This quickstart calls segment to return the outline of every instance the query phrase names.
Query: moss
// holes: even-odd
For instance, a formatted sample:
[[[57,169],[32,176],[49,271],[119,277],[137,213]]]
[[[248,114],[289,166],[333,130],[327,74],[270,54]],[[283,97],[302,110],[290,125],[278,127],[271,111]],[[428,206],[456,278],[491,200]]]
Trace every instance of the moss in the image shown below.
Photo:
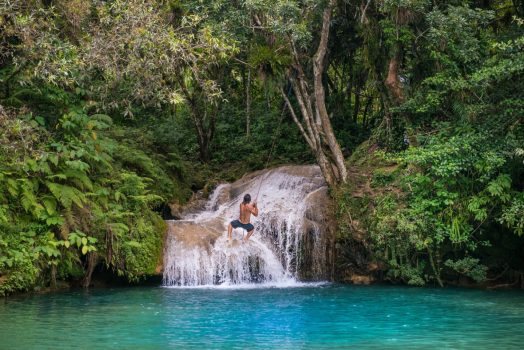
[[[20,261],[6,274],[0,276],[0,296],[4,296],[19,291],[29,291],[37,287],[37,281],[40,270],[30,259],[25,259]]]
[[[130,233],[134,240],[123,243],[122,250],[122,258],[125,263],[125,274],[128,279],[135,282],[150,275],[154,275],[159,262],[162,258],[163,239],[166,228],[164,221],[155,212],[145,212],[137,219]]]

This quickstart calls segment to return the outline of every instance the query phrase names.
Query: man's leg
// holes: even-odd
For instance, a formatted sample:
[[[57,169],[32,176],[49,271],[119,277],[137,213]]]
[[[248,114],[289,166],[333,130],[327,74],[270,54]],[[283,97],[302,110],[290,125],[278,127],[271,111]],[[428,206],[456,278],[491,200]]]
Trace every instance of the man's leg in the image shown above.
[[[232,240],[232,232],[233,226],[232,228],[231,222],[228,227],[228,239],[230,243]]]
[[[250,231],[249,231],[245,238],[244,237],[244,241],[248,241],[250,237],[251,237],[255,230],[254,229]]]

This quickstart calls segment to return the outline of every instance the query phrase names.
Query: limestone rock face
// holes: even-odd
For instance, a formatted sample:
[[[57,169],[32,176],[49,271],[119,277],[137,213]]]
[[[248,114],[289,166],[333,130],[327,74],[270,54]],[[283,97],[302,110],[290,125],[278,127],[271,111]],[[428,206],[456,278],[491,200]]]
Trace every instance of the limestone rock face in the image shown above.
[[[275,282],[305,280],[329,280],[332,276],[332,258],[334,229],[333,206],[324,180],[318,166],[284,166],[278,168],[253,172],[230,184],[220,184],[205,202],[191,203],[180,210],[183,214],[183,220],[170,221],[165,245],[164,262],[164,280],[166,284],[198,285],[207,284],[266,282]],[[255,232],[249,242],[231,247],[227,241],[227,227],[230,220],[238,219],[240,203],[245,193],[250,193],[254,201],[259,188],[258,205],[260,212],[259,216],[251,221],[255,227]],[[238,243],[245,234],[240,228],[234,234]]]

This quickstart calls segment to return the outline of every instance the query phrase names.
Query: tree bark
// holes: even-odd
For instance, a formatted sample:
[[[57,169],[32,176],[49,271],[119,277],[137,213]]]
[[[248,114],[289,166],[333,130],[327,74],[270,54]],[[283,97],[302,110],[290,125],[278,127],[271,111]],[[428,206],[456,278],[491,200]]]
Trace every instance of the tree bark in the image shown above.
[[[427,250],[429,258],[430,264],[434,273],[434,277],[435,277],[440,287],[443,287],[443,283],[440,276],[440,272],[437,268],[434,260],[433,255],[430,248],[428,247],[427,246]]]
[[[388,89],[389,94],[396,105],[401,104],[404,100],[404,95],[402,85],[400,81],[399,72],[400,58],[399,49],[397,49],[394,55],[391,59],[388,65],[388,71],[387,76],[385,81],[385,85]]]
[[[356,124],[358,121],[358,115],[360,111],[360,92],[361,94],[360,86],[358,86],[356,90],[355,97],[355,101],[353,113],[353,120]]]
[[[295,94],[299,102],[303,123],[298,117],[288,97],[281,88],[281,94],[291,115],[293,120],[315,156],[316,160],[327,183],[331,187],[336,186],[338,183],[331,163],[325,153],[321,142],[319,133],[315,126],[314,116],[310,113],[309,113],[304,100],[309,100],[301,94],[299,90],[295,90]],[[298,89],[297,85],[293,84],[294,88]]]
[[[53,262],[53,265],[51,265],[51,278],[50,285],[51,289],[56,289],[57,285],[56,274],[57,276],[57,267]]]
[[[304,62],[304,57],[309,57],[309,53],[303,54],[296,46],[292,36],[287,37],[290,46],[291,56],[293,61],[286,73],[287,79],[291,85],[301,117],[298,116],[289,98],[281,88],[280,91],[293,120],[315,157],[325,179],[330,187],[335,187],[347,179],[347,171],[343,155],[335,136],[325,102],[326,94],[323,83],[325,70],[325,59],[327,50],[332,12],[336,5],[337,0],[329,0],[322,13],[322,29],[318,46],[313,58],[313,62]],[[255,24],[259,27],[263,26],[262,21],[255,15]],[[311,63],[313,67],[312,71],[305,75],[304,67],[310,67]]]
[[[89,287],[91,283],[92,274],[96,265],[97,259],[97,253],[95,252],[89,252],[87,256],[87,269],[85,273],[84,277],[82,281],[82,287],[85,288],[89,288]]]
[[[329,36],[329,30],[333,8],[336,4],[336,0],[330,0],[323,13],[323,20],[320,41],[315,55],[313,64],[314,78],[314,87],[316,107],[320,121],[322,126],[323,136],[326,140],[333,158],[340,177],[337,181],[345,183],[347,178],[347,170],[345,164],[345,160],[335,135],[330,121],[325,102],[325,92],[323,84],[322,77],[324,70],[324,61],[326,53]]]
[[[373,96],[369,96],[365,106],[363,115],[362,124],[365,129],[369,128],[368,127],[368,116],[369,110],[371,106],[373,98]]]
[[[251,110],[251,70],[252,69],[248,68],[247,76],[246,91],[246,138],[250,138]]]
[[[184,82],[183,78],[180,76],[179,81],[181,89],[188,103],[190,113],[197,135],[197,140],[199,147],[199,157],[202,162],[207,163],[210,159],[211,156],[210,147],[211,142],[214,137],[216,124],[216,115],[218,112],[218,108],[213,108],[209,113],[205,104],[205,103],[197,101],[198,91],[190,92]]]

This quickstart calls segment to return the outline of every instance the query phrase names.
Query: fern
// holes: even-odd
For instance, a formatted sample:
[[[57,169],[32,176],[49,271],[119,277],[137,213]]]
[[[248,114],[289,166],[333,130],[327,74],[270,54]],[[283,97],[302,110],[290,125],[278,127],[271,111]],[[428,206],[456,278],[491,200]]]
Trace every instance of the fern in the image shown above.
[[[38,201],[37,196],[35,192],[35,185],[30,181],[26,179],[20,179],[19,181],[21,185],[20,186],[21,189],[20,202],[25,211],[33,215],[38,218],[41,218],[43,213],[45,212],[45,208]]]
[[[46,211],[48,215],[53,215],[57,214],[57,204],[56,199],[50,196],[45,196],[42,198],[42,202]]]
[[[19,190],[17,182],[13,179],[12,178],[8,178],[7,181],[7,189],[11,196],[13,197],[17,197],[18,195],[18,190]]]
[[[65,179],[72,180],[79,188],[86,189],[92,192],[93,188],[93,184],[86,173],[83,171],[75,169],[68,169],[64,171]]]
[[[86,196],[82,192],[75,188],[70,186],[50,182],[46,181],[45,183],[47,187],[53,195],[66,209],[70,209],[73,203],[82,208],[84,203],[86,203]]]

